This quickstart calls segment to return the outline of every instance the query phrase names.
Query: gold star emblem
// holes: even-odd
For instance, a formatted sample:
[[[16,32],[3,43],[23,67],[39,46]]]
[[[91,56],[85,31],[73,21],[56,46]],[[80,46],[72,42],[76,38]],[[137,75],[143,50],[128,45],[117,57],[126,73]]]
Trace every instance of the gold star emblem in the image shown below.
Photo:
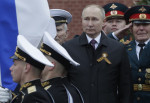
[[[139,11],[144,12],[147,10],[142,6],[139,10]]]
[[[118,7],[114,4],[112,4],[110,8],[114,9]]]

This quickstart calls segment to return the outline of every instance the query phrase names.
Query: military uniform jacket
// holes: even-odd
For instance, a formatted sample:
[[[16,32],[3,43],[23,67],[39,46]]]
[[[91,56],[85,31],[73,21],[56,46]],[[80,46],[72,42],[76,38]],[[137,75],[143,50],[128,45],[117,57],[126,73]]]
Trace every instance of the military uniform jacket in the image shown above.
[[[68,77],[74,85],[75,85],[79,88],[83,95],[85,100],[85,103],[131,103],[131,81],[130,68],[127,54],[123,45],[114,40],[110,38],[106,37],[104,33],[101,33],[101,38],[100,43],[95,51],[90,44],[89,45],[85,34],[84,32],[82,35],[71,40],[63,44],[63,45],[69,53],[73,59],[79,63],[80,63],[80,66],[74,67],[73,65],[71,69],[68,69]]]
[[[68,97],[65,87],[63,85],[62,79],[59,77],[55,78],[54,78],[46,81],[42,83],[43,87],[50,93],[52,97],[54,102],[57,103],[70,103],[68,101]]]
[[[41,84],[40,79],[32,81],[26,83],[22,86],[21,86],[19,94],[14,97],[11,102],[12,103],[52,103],[51,100],[51,99],[47,91],[45,90],[44,89]]]
[[[145,83],[146,77],[146,69],[149,68],[150,68],[150,42],[146,45],[139,60],[138,60],[136,52],[136,45],[135,41],[131,41],[126,47],[128,54],[129,58],[132,71],[132,76],[133,84],[147,84]],[[134,103],[150,103],[150,91],[145,91],[141,90],[137,90],[135,91],[134,92]],[[149,87],[149,90],[150,90],[150,84],[146,86]]]
[[[84,103],[84,100],[82,95],[80,91],[76,86],[69,82],[67,77],[63,77],[65,78],[62,78],[64,86],[66,87],[64,88],[68,88],[67,89],[70,93],[73,99],[73,103]]]

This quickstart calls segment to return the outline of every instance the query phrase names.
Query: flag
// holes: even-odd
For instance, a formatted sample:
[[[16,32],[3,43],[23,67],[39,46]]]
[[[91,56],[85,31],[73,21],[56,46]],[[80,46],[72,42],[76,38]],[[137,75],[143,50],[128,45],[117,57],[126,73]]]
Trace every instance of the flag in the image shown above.
[[[8,88],[12,90],[16,87],[16,83],[13,82],[9,69],[12,64],[13,64],[12,60],[9,59],[9,57],[13,55],[15,51],[16,44],[17,38],[16,38],[18,34],[17,21],[16,16],[15,1],[13,0],[0,0],[0,15],[1,13],[0,18],[0,48],[1,46],[0,53],[0,61],[1,69],[0,67],[1,71],[1,83],[3,87]]]
[[[0,52],[0,56],[1,74],[1,78],[2,86],[9,89],[14,90],[16,86],[16,83],[14,83],[10,74],[9,68],[13,63],[11,59],[9,59],[11,55],[12,56],[14,54],[17,42],[17,35],[24,35],[30,43],[37,47],[38,47],[39,44],[45,31],[49,32],[52,36],[54,38],[56,34],[56,28],[53,19],[50,18],[49,6],[47,0],[0,0],[0,14],[1,12],[0,19],[0,48],[1,46]],[[55,30],[50,29],[53,27]]]

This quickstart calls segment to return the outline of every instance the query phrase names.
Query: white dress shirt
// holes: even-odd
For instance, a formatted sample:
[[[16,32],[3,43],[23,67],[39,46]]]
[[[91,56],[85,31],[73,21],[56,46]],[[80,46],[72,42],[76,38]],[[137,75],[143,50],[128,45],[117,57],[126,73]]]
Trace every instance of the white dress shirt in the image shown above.
[[[89,44],[92,39],[93,39],[97,41],[97,43],[95,45],[95,50],[97,48],[99,43],[100,43],[101,33],[95,38],[93,38],[89,37],[86,33],[86,36]]]

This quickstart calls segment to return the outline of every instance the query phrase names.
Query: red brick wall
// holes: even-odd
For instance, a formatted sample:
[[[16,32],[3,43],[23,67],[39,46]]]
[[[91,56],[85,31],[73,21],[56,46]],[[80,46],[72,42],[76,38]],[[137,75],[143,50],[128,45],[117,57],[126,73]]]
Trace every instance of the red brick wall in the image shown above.
[[[69,25],[68,28],[69,26],[69,30],[70,36],[67,38],[69,39],[73,37],[73,36],[77,34],[81,34],[82,33],[81,20],[81,14],[82,10],[86,5],[91,4],[98,4],[102,6],[110,2],[117,2],[122,3],[128,6],[129,7],[133,5],[132,0],[48,0],[49,4],[51,9],[63,9],[69,11],[72,15],[73,16],[72,21]]]

